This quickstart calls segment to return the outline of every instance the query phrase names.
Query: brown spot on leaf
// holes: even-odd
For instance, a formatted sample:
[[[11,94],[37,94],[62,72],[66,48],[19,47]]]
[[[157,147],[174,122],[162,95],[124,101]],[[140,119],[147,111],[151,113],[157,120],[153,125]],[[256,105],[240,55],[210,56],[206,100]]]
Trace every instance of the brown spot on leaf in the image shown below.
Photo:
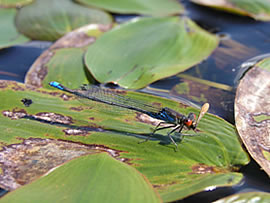
[[[47,50],[38,58],[32,66],[36,68],[32,70],[32,67],[30,70],[27,75],[26,80],[26,84],[38,88],[42,87],[42,83],[48,72],[46,64],[51,60],[52,56],[53,58],[54,53]]]
[[[0,165],[2,173],[0,173],[0,186],[7,190],[13,190],[36,179],[50,170],[64,163],[69,160],[83,155],[96,153],[101,152],[106,152],[113,157],[118,159],[121,151],[111,149],[102,145],[90,145],[84,144],[68,141],[48,139],[32,138],[25,140],[21,143],[4,146],[2,151],[0,151]]]
[[[72,99],[73,98],[75,97],[65,94],[63,94],[60,96],[64,101],[68,101]]]
[[[77,135],[84,136],[90,133],[89,132],[89,131],[84,130],[80,129],[64,129],[63,132],[67,135]]]
[[[76,32],[71,32],[65,35],[66,36],[61,38],[50,48],[53,49],[71,48],[78,48],[87,46],[95,42],[96,40],[96,38],[88,35],[83,32],[80,32],[79,30]],[[85,29],[84,27],[83,29]]]
[[[192,172],[188,174],[208,174],[206,173],[210,174],[209,173],[211,174],[219,172],[221,172],[221,169],[216,168],[212,166],[209,166],[205,164],[200,164],[192,166]]]
[[[11,118],[12,120],[16,120],[24,117],[28,114],[27,113],[24,109],[20,109],[16,108],[11,111],[7,110],[2,111],[2,114],[3,116]]]
[[[64,116],[60,114],[48,112],[41,112],[34,115],[33,116],[34,118],[50,122],[54,122],[58,123],[65,124],[69,125],[73,123],[72,120],[72,118],[68,116]]]
[[[7,82],[5,81],[0,81],[0,88],[3,89],[8,87]]]
[[[149,116],[145,114],[136,112],[136,120],[140,122],[150,124],[155,126],[159,124],[160,122],[160,121]]]
[[[12,85],[12,89],[16,91],[23,91],[26,89],[24,88],[20,85],[17,83],[13,83]]]
[[[161,108],[162,106],[162,104],[157,102],[154,102],[151,104],[155,107]]]
[[[81,106],[77,107],[70,107],[70,111],[71,110],[79,112],[83,110],[84,108]]]
[[[101,30],[103,32],[105,32],[111,29],[113,25],[111,24],[103,25],[105,24],[99,24],[98,26],[100,31]]]

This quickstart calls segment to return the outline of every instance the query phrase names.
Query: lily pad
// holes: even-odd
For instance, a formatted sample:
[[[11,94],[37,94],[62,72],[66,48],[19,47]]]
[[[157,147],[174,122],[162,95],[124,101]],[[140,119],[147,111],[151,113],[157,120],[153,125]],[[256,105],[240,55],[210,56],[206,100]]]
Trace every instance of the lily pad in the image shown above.
[[[83,57],[86,50],[86,47],[95,42],[98,37],[111,28],[111,26],[104,26],[95,24],[91,24],[77,29],[67,34],[58,40],[34,62],[27,74],[25,79],[25,83],[34,87],[38,87],[47,86],[50,81],[55,80],[62,82],[66,81],[70,81],[69,85],[73,88],[78,87],[80,84],[92,82],[93,80],[88,72],[85,68],[83,61]]]
[[[31,4],[20,9],[16,18],[16,24],[19,31],[27,36],[32,39],[53,41],[59,38],[65,34],[77,28],[87,24],[99,24],[108,25],[112,23],[112,17],[107,13],[103,11],[97,9],[84,7],[69,0],[47,0],[45,1],[41,0],[37,0]]]
[[[28,4],[32,3],[35,0],[0,0],[0,7],[9,8],[16,8],[21,7]]]
[[[247,193],[241,193],[229,196],[230,197],[226,197],[214,202],[215,203],[225,203],[240,202],[244,202],[261,203],[268,203],[270,200],[270,193],[262,192],[249,192]]]
[[[215,8],[221,10],[227,11],[229,12],[247,16],[251,17],[257,20],[266,21],[270,21],[270,2],[267,0],[226,0],[218,1],[198,0],[190,0],[193,2],[198,4]]]
[[[0,33],[0,49],[5,48],[19,44],[25,43],[26,42],[30,40],[19,33],[18,33],[14,24],[15,16],[17,12],[16,13],[16,9],[6,9],[0,8],[0,28],[1,26]]]
[[[268,57],[254,65],[244,76],[240,82],[237,89],[235,101],[235,114],[236,126],[240,136],[244,143],[247,149],[251,155],[270,176],[270,163],[269,148],[270,144],[269,140],[270,128],[270,111],[269,113],[270,106],[269,99],[270,91],[270,58]]]
[[[184,10],[180,3],[175,0],[166,0],[168,1],[160,0],[150,0],[146,1],[142,0],[105,0],[101,1],[97,0],[76,0],[76,1],[89,6],[98,8],[109,11],[114,13],[127,14],[139,14],[146,15],[163,16],[183,13]]]
[[[90,202],[109,202],[162,202],[158,195],[154,191],[151,185],[145,180],[143,176],[132,167],[126,164],[121,163],[105,153],[101,153],[81,157],[73,160],[59,167],[49,174],[32,183],[20,188],[17,190],[8,194],[1,199],[1,202],[19,202],[22,200],[27,200],[31,202]]]
[[[132,21],[115,28],[101,36],[94,44],[89,47],[85,56],[85,61],[86,65],[96,80],[102,83],[112,82],[118,84],[122,87],[136,89],[141,88],[157,80],[170,76],[187,69],[200,62],[209,56],[218,45],[218,38],[200,28],[193,22],[187,18],[171,17],[165,18],[143,18]]]
[[[106,151],[113,157],[130,165],[144,175],[157,190],[164,201],[174,201],[204,190],[212,189],[216,187],[234,185],[240,182],[243,176],[237,172],[239,166],[247,164],[249,160],[238,139],[234,126],[223,120],[211,114],[206,114],[199,123],[196,132],[182,131],[187,134],[179,145],[177,152],[167,135],[170,129],[155,133],[148,142],[138,143],[148,138],[159,121],[141,113],[116,108],[115,111],[110,111],[108,105],[91,101],[86,105],[72,95],[59,91],[51,91],[47,89],[38,89],[28,88],[21,84],[13,82],[1,81],[0,86],[1,107],[0,122],[0,139],[3,153],[11,147],[34,139],[59,140],[77,144],[85,145],[93,150]],[[183,104],[159,97],[128,91],[114,90],[118,93],[158,107],[166,106],[186,115],[190,112],[199,113],[199,109],[192,108]],[[28,108],[25,101],[21,103],[22,97],[32,101]],[[7,171],[3,169],[0,178],[4,179]],[[176,132],[174,139],[179,142],[178,134]],[[5,169],[5,161],[0,168]],[[27,167],[20,167],[21,170],[27,170]],[[35,161],[35,156],[28,158]],[[34,171],[30,175],[35,176]]]

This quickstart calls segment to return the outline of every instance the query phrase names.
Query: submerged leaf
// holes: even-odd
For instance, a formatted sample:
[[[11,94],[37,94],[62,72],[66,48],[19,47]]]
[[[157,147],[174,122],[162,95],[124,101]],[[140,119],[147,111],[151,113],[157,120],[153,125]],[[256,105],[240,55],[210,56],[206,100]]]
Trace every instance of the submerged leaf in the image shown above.
[[[30,5],[26,6],[19,10],[16,20],[17,27],[19,30],[21,32],[32,39],[44,40],[48,40],[52,41],[57,39],[69,32],[77,28],[87,24],[99,24],[108,25],[112,23],[112,17],[108,14],[103,11],[91,8],[84,7],[69,0],[45,0],[37,0]]]
[[[270,146],[269,136],[270,132],[270,111],[269,113],[270,105],[270,58],[266,58],[256,64],[245,74],[243,78],[240,82],[237,91],[235,101],[235,114],[236,126],[240,136],[244,143],[247,149],[251,155],[270,176],[270,158],[269,154]]]
[[[171,17],[166,18],[142,18],[119,26],[101,36],[94,44],[89,47],[85,57],[85,62],[89,70],[95,78],[97,80],[102,83],[111,82],[116,83],[123,87],[135,89],[141,88],[157,80],[170,76],[187,69],[207,58],[218,45],[218,38],[208,33],[200,28],[193,22],[187,18]]]

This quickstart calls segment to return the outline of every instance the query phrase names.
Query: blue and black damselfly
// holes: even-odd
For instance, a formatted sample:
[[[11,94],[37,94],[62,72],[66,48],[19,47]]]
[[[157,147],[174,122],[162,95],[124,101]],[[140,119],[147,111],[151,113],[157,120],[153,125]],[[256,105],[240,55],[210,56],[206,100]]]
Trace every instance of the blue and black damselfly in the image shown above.
[[[57,82],[54,81],[49,83],[51,86],[63,91],[70,93],[79,97],[106,104],[128,109],[134,111],[140,112],[149,116],[156,119],[163,120],[155,128],[151,135],[160,130],[170,128],[174,128],[167,134],[171,140],[175,145],[177,147],[176,143],[172,137],[171,134],[178,131],[181,135],[181,131],[185,128],[195,130],[198,123],[204,114],[208,111],[209,105],[207,102],[202,107],[199,115],[197,121],[195,113],[190,113],[186,116],[171,109],[166,107],[160,108],[147,104],[143,102],[115,92],[108,88],[104,88],[92,85],[84,85],[79,89],[70,89],[64,86]],[[161,125],[168,124],[165,126]],[[149,138],[144,141],[146,141],[150,138]]]

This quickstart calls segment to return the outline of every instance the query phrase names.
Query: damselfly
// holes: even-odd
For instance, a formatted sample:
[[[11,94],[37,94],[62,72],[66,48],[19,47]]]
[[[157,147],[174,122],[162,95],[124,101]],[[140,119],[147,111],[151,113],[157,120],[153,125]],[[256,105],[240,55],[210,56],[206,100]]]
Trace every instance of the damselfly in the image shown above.
[[[173,132],[178,131],[180,134],[184,127],[190,130],[190,129],[195,130],[199,121],[202,117],[209,109],[209,104],[205,103],[202,107],[199,115],[197,121],[195,113],[190,113],[186,116],[171,109],[166,107],[162,108],[159,108],[134,99],[130,97],[119,94],[112,90],[108,88],[104,88],[92,85],[84,85],[79,89],[70,89],[64,86],[59,83],[54,81],[49,83],[51,86],[75,95],[79,97],[106,104],[120,107],[135,111],[140,112],[149,116],[156,119],[163,120],[155,128],[151,135],[160,130],[169,128],[173,128],[168,134],[169,138],[174,144],[177,148],[177,145],[171,135]],[[167,126],[161,126],[164,124],[168,124]],[[149,138],[145,140],[146,142]]]

